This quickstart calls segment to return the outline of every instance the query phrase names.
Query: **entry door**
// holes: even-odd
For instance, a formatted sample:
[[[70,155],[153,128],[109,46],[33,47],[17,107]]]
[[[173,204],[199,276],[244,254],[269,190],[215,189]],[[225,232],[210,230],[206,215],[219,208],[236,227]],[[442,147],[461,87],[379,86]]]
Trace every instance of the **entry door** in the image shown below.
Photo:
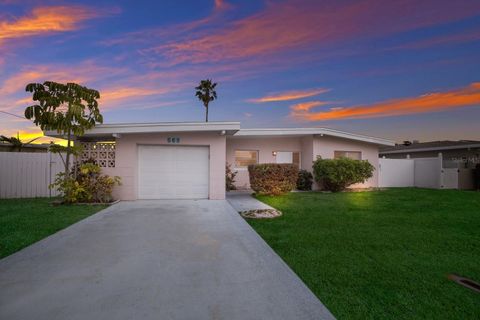
[[[151,146],[145,145],[138,147],[138,199],[206,199],[209,195],[209,147],[179,146]]]

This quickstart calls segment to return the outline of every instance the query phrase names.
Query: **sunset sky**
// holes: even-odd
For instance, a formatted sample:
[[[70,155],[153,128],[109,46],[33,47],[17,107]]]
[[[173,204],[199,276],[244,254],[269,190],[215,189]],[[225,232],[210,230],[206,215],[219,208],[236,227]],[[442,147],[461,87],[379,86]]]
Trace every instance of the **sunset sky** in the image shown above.
[[[75,82],[101,91],[100,107],[107,122],[203,121],[204,108],[194,95],[194,88],[201,79],[210,78],[217,82],[218,101],[211,103],[210,121],[229,120],[241,121],[243,127],[328,127],[397,140],[480,139],[480,0],[426,0],[236,1],[208,0],[116,1],[60,1],[0,0],[0,110],[19,115],[32,100],[24,90],[27,83],[44,81]],[[41,132],[30,122],[0,112],[0,134],[11,136],[19,132],[26,139]]]

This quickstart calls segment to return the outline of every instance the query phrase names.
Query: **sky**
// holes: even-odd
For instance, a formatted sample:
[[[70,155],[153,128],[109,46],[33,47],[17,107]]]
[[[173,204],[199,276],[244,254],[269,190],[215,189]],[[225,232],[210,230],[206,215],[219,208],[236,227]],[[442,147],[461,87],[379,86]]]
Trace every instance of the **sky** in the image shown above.
[[[204,121],[204,107],[196,97],[194,88],[200,80],[210,78],[217,83],[218,99],[210,104],[210,121],[240,121],[243,128],[292,127],[326,127],[401,141],[414,139],[422,141],[437,140],[480,139],[480,0],[323,0],[234,1],[230,0],[92,1],[68,1],[0,0],[0,112],[0,134],[28,139],[42,135],[32,122],[5,113],[22,116],[25,108],[32,104],[31,95],[25,92],[26,83],[47,81],[74,82],[101,91],[100,107],[105,123],[131,122]],[[52,140],[45,137],[36,142]]]

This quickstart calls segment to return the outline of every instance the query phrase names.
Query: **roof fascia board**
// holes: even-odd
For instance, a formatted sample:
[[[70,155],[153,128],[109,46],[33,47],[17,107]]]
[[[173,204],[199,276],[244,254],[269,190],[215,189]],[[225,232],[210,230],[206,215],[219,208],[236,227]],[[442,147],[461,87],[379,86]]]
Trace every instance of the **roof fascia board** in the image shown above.
[[[234,136],[240,136],[244,137],[251,136],[251,137],[258,136],[276,136],[299,135],[316,135],[320,136],[325,135],[343,138],[360,141],[389,146],[394,146],[395,144],[393,141],[385,139],[355,134],[341,131],[323,128],[285,128],[281,129],[242,129],[237,132]]]
[[[475,148],[480,148],[480,144],[472,144],[468,145],[456,146],[434,147],[423,148],[409,149],[393,150],[389,151],[380,151],[380,154],[396,154],[400,153],[421,152],[435,151],[448,150],[468,149]]]

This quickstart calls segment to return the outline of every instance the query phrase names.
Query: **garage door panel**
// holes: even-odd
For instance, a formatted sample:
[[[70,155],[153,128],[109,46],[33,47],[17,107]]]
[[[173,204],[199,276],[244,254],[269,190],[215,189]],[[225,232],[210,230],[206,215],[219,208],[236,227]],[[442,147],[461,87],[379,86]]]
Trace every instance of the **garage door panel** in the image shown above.
[[[139,146],[138,153],[138,197],[141,199],[201,199],[208,198],[209,180],[209,147],[160,146]]]

